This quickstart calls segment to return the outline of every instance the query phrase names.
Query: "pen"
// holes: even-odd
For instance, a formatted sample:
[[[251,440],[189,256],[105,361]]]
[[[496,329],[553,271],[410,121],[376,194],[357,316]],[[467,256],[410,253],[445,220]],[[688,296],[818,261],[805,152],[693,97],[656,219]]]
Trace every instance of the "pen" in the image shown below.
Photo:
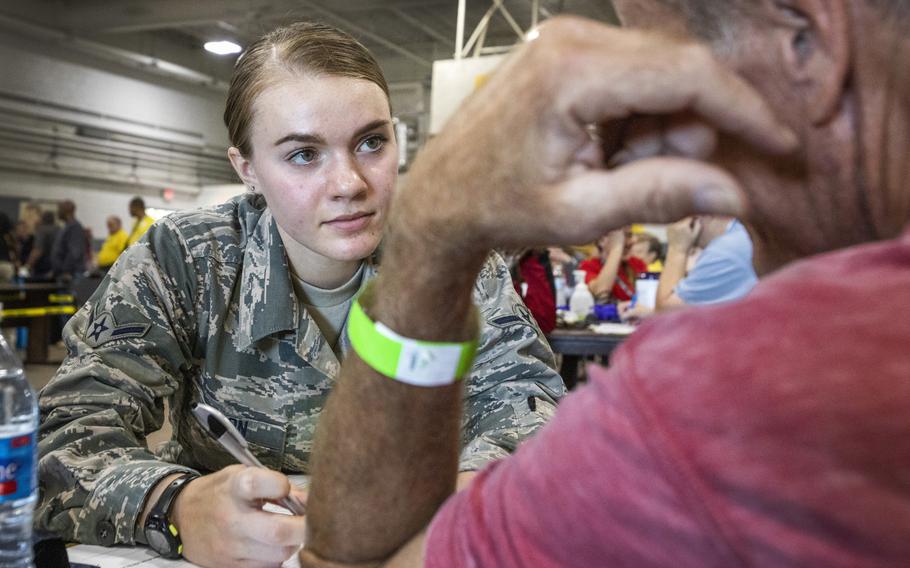
[[[236,459],[243,465],[266,469],[264,465],[250,452],[247,442],[233,424],[220,412],[209,405],[194,403],[192,407],[192,412],[197,420],[209,434],[217,441]],[[279,504],[286,508],[294,514],[300,516],[305,515],[306,511],[305,505],[291,495],[280,500]]]

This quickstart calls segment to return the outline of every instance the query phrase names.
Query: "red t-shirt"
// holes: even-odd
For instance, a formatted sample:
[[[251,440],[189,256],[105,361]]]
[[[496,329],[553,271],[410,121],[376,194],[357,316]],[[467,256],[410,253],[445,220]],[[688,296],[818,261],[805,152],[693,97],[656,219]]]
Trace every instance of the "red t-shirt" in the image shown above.
[[[617,278],[611,291],[611,299],[618,301],[630,301],[635,291],[635,287],[637,275],[647,272],[647,266],[645,262],[637,257],[629,257],[628,260],[621,262],[617,274]],[[585,271],[585,284],[589,283],[597,277],[603,268],[603,261],[598,257],[593,257],[581,262],[577,269]],[[630,278],[628,271],[629,267],[632,271],[634,277]]]
[[[742,302],[716,307],[692,308],[647,322],[613,357],[613,368],[592,370],[590,384],[564,399],[553,421],[509,458],[485,469],[468,489],[452,497],[431,523],[426,548],[428,567],[685,566],[907,566],[910,561],[910,232],[900,240],[858,247],[799,263],[762,283]]]

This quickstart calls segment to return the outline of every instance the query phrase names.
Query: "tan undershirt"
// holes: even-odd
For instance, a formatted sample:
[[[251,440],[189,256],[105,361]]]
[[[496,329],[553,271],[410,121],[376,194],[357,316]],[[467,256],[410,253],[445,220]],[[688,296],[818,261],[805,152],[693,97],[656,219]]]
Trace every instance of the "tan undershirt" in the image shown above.
[[[338,340],[347,317],[354,297],[359,289],[363,274],[363,262],[357,270],[349,281],[334,289],[329,290],[316,287],[304,281],[292,272],[294,288],[298,298],[305,307],[337,357],[341,357]]]

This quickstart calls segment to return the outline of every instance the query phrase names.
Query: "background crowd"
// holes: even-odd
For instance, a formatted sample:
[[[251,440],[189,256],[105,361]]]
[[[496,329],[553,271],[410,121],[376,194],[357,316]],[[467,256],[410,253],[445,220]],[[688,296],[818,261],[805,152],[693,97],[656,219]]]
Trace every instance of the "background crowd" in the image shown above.
[[[27,282],[46,281],[71,282],[83,277],[98,277],[106,273],[125,249],[137,241],[148,229],[155,220],[147,213],[142,197],[134,197],[129,204],[129,232],[124,227],[124,223],[118,215],[112,213],[107,220],[108,236],[96,252],[91,230],[83,226],[78,219],[76,203],[71,200],[61,200],[53,211],[36,203],[29,203],[23,206],[19,219],[13,222],[6,213],[0,211],[0,283],[7,283],[17,279]]]
[[[742,223],[730,217],[699,216],[686,218],[661,230],[667,237],[663,240],[645,227],[637,224],[603,235],[598,241],[587,246],[524,250],[505,254],[512,268],[513,282],[543,331],[547,334],[557,327],[561,313],[573,311],[569,301],[573,290],[580,284],[585,285],[598,305],[614,305],[617,309],[606,311],[608,319],[636,322],[657,312],[685,306],[715,304],[737,300],[748,294],[758,281],[752,262],[753,254],[751,238]],[[598,311],[577,314],[582,326],[597,318]],[[576,274],[583,275],[583,282],[576,282]]]

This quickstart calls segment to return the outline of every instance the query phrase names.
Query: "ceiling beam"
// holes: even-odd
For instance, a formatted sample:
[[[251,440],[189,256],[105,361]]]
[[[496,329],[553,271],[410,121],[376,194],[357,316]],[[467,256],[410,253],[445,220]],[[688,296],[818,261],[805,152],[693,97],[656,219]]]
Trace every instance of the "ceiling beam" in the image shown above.
[[[69,9],[59,11],[53,20],[53,27],[78,33],[127,33],[214,23],[225,20],[230,21],[243,20],[260,11],[267,11],[275,3],[268,0],[222,0],[213,6],[211,2],[189,2],[185,0],[157,0],[150,2],[143,0],[120,0],[116,2],[95,3],[89,4],[73,3]]]
[[[177,0],[117,0],[108,2],[71,2],[65,10],[55,10],[40,18],[44,25],[77,33],[124,33],[181,27],[225,21],[247,20],[261,14],[285,14],[291,17],[305,19],[308,15],[297,0],[221,0],[217,2]],[[326,10],[329,5],[334,13],[344,16],[344,12],[360,12],[366,10],[433,8],[442,7],[450,3],[442,0],[430,2],[413,0],[321,0],[307,3]],[[17,9],[6,10],[0,0],[0,10],[12,14],[22,15],[24,11]]]
[[[165,19],[158,21],[147,21],[139,23],[126,24],[103,28],[95,28],[91,31],[104,34],[124,34],[146,32],[167,29],[178,29],[188,27],[199,27],[209,25],[215,25],[222,21],[224,17],[210,16],[205,18],[195,19],[183,19],[179,20]]]
[[[413,27],[421,31],[428,36],[442,43],[454,45],[454,39],[446,36],[428,25],[424,22],[408,14],[400,9],[390,9],[390,12],[399,19],[407,23]]]
[[[316,13],[334,20],[350,31],[369,39],[374,42],[392,51],[401,55],[426,68],[432,68],[432,61],[398,45],[373,32],[354,23],[346,18],[342,15],[317,5],[309,1],[301,1],[297,4],[308,7],[307,8]]]
[[[150,56],[80,38],[58,30],[32,24],[23,20],[0,15],[0,29],[5,29],[12,33],[63,46],[64,48],[77,51],[95,58],[113,62],[151,74],[157,75],[208,88],[222,93],[227,91],[228,84],[213,77],[195,70]]]

